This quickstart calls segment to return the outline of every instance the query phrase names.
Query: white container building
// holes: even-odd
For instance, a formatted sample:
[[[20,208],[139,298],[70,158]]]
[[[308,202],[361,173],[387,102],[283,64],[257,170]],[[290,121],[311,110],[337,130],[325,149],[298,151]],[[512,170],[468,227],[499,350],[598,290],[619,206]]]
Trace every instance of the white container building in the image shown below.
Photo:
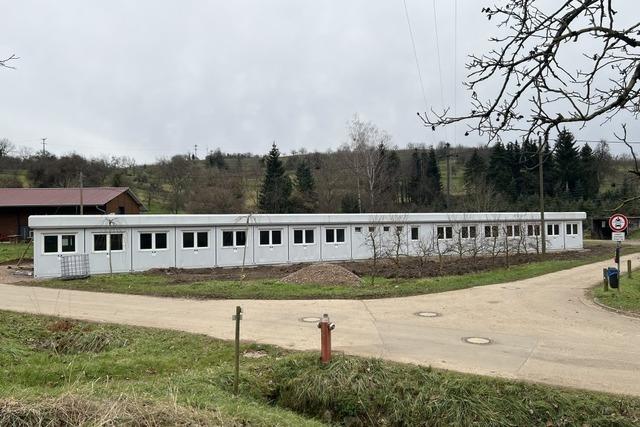
[[[408,256],[467,255],[536,252],[541,246],[539,213],[408,213],[404,214],[267,214],[233,215],[97,215],[31,216],[28,221],[34,237],[34,277],[60,277],[62,260],[69,255],[87,254],[91,274],[140,271],[156,268],[202,268],[278,264],[308,262],[360,260],[380,256]],[[583,222],[586,218],[585,212],[547,212],[545,216],[547,251],[579,250],[583,248]]]

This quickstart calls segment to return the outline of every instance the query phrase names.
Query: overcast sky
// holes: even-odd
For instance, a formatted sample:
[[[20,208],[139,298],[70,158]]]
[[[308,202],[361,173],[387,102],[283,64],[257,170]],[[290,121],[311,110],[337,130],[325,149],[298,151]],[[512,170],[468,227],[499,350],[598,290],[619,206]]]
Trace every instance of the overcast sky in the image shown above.
[[[57,154],[74,151],[88,156],[127,155],[141,162],[192,151],[195,143],[200,153],[218,147],[227,152],[265,153],[274,140],[284,153],[304,147],[310,150],[335,149],[346,140],[346,122],[356,113],[389,132],[397,146],[420,142],[431,144],[444,140],[472,145],[484,142],[476,136],[464,137],[464,127],[433,132],[422,127],[415,114],[425,109],[402,0],[376,1],[331,0],[315,1],[287,0],[180,1],[130,0],[99,2],[80,0],[53,1],[1,0],[2,22],[0,58],[16,53],[15,70],[0,70],[0,137],[7,137],[17,145],[38,149],[41,137],[47,137],[48,149]],[[475,0],[458,0],[457,50],[454,41],[454,0],[435,0],[438,32],[434,29],[434,6],[430,0],[407,0],[428,106],[440,109],[444,103],[464,112],[468,94],[459,83],[464,79],[466,54],[486,51],[495,26],[480,14],[481,4]],[[576,135],[583,139],[612,138],[611,127],[590,126]],[[630,135],[640,140],[640,129],[633,121]],[[636,15],[640,14],[636,1],[628,0]],[[441,59],[438,67],[437,34]]]

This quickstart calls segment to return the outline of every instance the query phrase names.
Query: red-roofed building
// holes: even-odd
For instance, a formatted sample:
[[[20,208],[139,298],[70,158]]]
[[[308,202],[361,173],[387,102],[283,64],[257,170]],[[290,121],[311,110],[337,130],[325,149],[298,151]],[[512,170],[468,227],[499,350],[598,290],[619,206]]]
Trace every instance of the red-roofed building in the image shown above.
[[[84,214],[103,214],[107,213],[126,214],[139,214],[145,207],[128,187],[84,187],[81,192],[81,188],[0,188],[0,240],[19,237],[24,239],[29,235],[28,224],[28,216],[33,215],[59,215],[80,214],[81,206]]]

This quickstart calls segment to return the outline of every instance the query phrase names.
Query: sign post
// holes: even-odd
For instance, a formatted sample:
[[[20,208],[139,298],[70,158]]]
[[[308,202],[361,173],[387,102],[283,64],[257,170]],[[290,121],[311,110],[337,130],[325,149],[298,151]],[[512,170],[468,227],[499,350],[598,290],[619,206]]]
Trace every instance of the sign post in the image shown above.
[[[621,242],[625,240],[625,231],[628,226],[628,220],[626,216],[622,214],[613,214],[609,219],[609,226],[612,231],[612,241],[617,241],[616,248],[615,261],[617,264],[619,275],[621,270],[620,260],[621,252]]]

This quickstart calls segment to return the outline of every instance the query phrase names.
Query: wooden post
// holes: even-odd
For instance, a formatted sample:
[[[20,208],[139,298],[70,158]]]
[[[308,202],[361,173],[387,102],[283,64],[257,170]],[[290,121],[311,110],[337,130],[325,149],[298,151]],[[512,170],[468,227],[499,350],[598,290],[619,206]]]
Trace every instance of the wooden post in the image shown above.
[[[240,306],[236,306],[236,314],[232,318],[235,322],[235,360],[234,385],[233,389],[234,395],[238,395],[239,383],[239,371],[240,349],[240,321],[242,317],[242,310]]]
[[[603,289],[605,292],[608,291],[608,272],[607,268],[603,268]]]
[[[627,259],[627,264],[628,278],[632,279],[632,263],[630,259],[628,261]]]

